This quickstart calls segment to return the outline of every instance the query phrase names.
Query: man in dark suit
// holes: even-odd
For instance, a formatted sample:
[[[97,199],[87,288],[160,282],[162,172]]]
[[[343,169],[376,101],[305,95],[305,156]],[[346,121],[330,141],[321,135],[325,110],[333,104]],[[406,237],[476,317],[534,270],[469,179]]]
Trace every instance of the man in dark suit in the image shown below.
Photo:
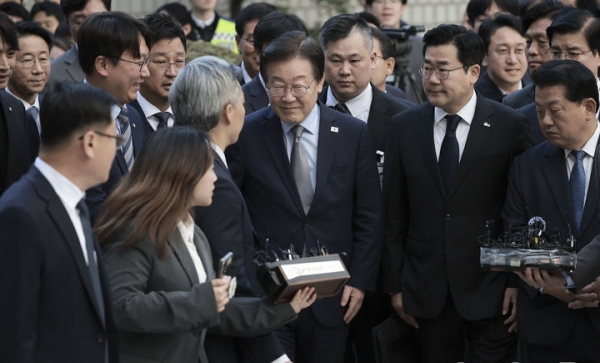
[[[288,31],[299,30],[308,34],[308,30],[302,21],[296,15],[290,14],[286,14],[280,11],[274,11],[260,18],[255,28],[253,34],[254,46],[258,55],[271,41]],[[245,106],[246,114],[250,114],[269,105],[269,99],[265,87],[265,81],[259,72],[250,82],[244,84],[242,88],[245,96]]]
[[[79,61],[79,50],[77,42],[77,34],[82,23],[91,15],[96,13],[110,11],[111,9],[111,0],[61,0],[61,8],[66,18],[74,44],[70,49],[57,58],[53,60],[51,66],[52,72],[44,89],[44,93],[51,91],[57,84],[65,81],[82,82],[85,77],[84,72],[80,66]]]
[[[513,158],[532,144],[524,117],[508,107],[486,99],[474,91],[484,53],[484,44],[479,36],[461,26],[444,24],[429,31],[424,35],[425,63],[421,68],[423,83],[429,102],[395,116],[388,142],[383,183],[385,206],[385,242],[383,264],[385,290],[392,294],[392,306],[402,319],[416,328],[422,362],[431,363],[463,361],[466,341],[470,358],[474,362],[512,361],[516,350],[514,330],[516,288],[508,288],[509,273],[484,272],[480,267],[478,238],[483,232],[487,220],[500,221],[500,213],[505,199],[508,173]],[[495,223],[493,233],[502,231],[501,223]]]
[[[535,5],[521,15],[521,21],[527,44],[526,52],[529,69],[532,75],[544,63],[550,59],[550,43],[546,33],[546,29],[564,8],[563,3],[558,0],[546,0]],[[528,104],[536,102],[534,93],[535,85],[531,83],[522,88],[507,95],[502,100],[503,103],[515,109],[518,109]],[[537,124],[537,116],[536,114],[535,121]],[[534,136],[534,142],[537,143]]]
[[[0,322],[2,360],[8,362],[118,362],[116,327],[112,314],[111,302],[100,249],[93,236],[83,198],[85,190],[106,180],[115,151],[115,144],[119,144],[120,136],[115,134],[115,124],[110,111],[116,101],[103,90],[66,82],[44,98],[41,107],[42,134],[40,155],[26,175],[8,189],[0,199],[0,229],[2,252],[0,256]]]
[[[377,153],[371,159],[382,164],[393,115],[410,108],[405,104],[380,90],[371,81],[376,62],[383,62],[374,51],[374,38],[367,22],[356,15],[344,14],[332,17],[324,23],[319,34],[320,40],[325,56],[325,80],[328,84],[319,99],[328,106],[366,122]],[[350,345],[356,345],[357,355],[361,362],[371,362],[375,359],[372,348],[371,329],[390,315],[389,298],[379,288],[377,292],[367,291],[364,303],[356,318],[350,325]]]
[[[37,141],[38,130],[33,120],[26,119],[24,106],[16,99],[4,91],[0,91],[0,196],[13,183],[20,179],[27,171],[37,155]],[[15,66],[16,52],[19,46],[16,27],[13,21],[4,14],[0,12],[0,89],[4,89],[8,84],[12,71]]]
[[[380,191],[376,165],[373,161],[374,149],[366,123],[330,109],[316,100],[324,82],[324,56],[321,47],[303,32],[286,32],[261,52],[261,73],[269,91],[270,106],[247,117],[237,144],[228,149],[228,160],[231,172],[243,193],[262,249],[272,251],[293,247],[295,251],[328,249],[329,253],[345,253],[341,256],[351,276],[343,290],[337,296],[317,301],[313,306],[300,314],[298,321],[277,332],[291,361],[299,363],[342,362],[349,323],[361,307],[365,289],[373,289],[378,268],[381,248],[377,228],[380,212]]]
[[[392,116],[400,112],[406,110],[408,106],[381,91],[371,83],[372,72],[376,61],[376,55],[373,51],[373,38],[367,22],[356,15],[342,14],[333,17],[326,21],[320,31],[319,36],[325,55],[325,80],[328,85],[322,94],[321,101],[330,107],[353,116],[367,123],[376,149],[384,152]]]
[[[148,65],[149,75],[140,86],[137,98],[127,104],[137,110],[144,122],[142,121],[145,137],[160,128],[173,126],[174,122],[173,112],[168,99],[170,89],[181,68],[186,65],[186,39],[181,26],[168,15],[160,13],[154,13],[146,16],[143,20],[153,35],[153,42],[149,52],[150,61]]]
[[[117,100],[117,106],[113,111],[113,115],[117,121],[117,132],[127,139],[122,148],[118,150],[112,167],[108,181],[88,191],[86,195],[86,199],[90,209],[92,222],[94,221],[101,205],[120,180],[130,169],[145,139],[144,126],[145,122],[133,107],[126,105],[136,99],[140,86],[150,74],[148,69],[149,57],[149,49],[152,45],[151,40],[151,33],[145,24],[127,14],[119,12],[106,12],[93,15],[78,31],[79,57],[79,63],[86,76],[87,83],[105,90]]]
[[[482,23],[478,33],[483,38],[485,49],[485,55],[483,63],[487,68],[476,83],[475,88],[482,96],[501,103],[503,97],[527,85],[530,81],[527,73],[526,42],[521,23],[518,17],[508,14],[499,14],[494,17],[487,19]]]
[[[571,234],[576,238],[578,251],[600,233],[600,226],[597,222],[598,208],[598,185],[592,178],[600,130],[596,116],[598,105],[598,91],[596,78],[581,62],[554,60],[543,64],[534,75],[536,86],[536,102],[542,131],[548,140],[516,158],[511,171],[503,217],[506,223],[513,228],[525,228],[531,217],[538,216],[546,220],[547,230],[558,229],[563,240]],[[520,341],[526,344],[530,360],[543,362],[556,361],[598,361],[596,342],[600,341],[600,311],[596,308],[577,310],[569,309],[566,304],[576,299],[575,295],[560,287],[537,290],[522,283],[518,298],[518,321]],[[573,194],[573,189],[581,181],[581,194]]]
[[[176,125],[190,126],[209,134],[214,152],[214,171],[217,176],[211,206],[195,208],[195,222],[206,235],[212,255],[212,261],[216,264],[227,252],[233,252],[233,261],[228,271],[228,275],[237,277],[236,296],[248,297],[263,296],[264,294],[256,278],[257,267],[254,263],[255,240],[249,213],[242,194],[229,173],[223,149],[236,142],[244,121],[243,93],[228,64],[223,60],[210,56],[204,56],[193,60],[181,71],[181,75],[173,85],[170,97],[173,110],[178,120],[183,120]],[[273,333],[254,338],[240,338],[214,335],[209,332],[206,338],[205,346],[209,361],[228,363],[255,362],[258,356],[262,362],[273,362],[285,354]],[[189,105],[189,99],[202,99],[206,102]]]

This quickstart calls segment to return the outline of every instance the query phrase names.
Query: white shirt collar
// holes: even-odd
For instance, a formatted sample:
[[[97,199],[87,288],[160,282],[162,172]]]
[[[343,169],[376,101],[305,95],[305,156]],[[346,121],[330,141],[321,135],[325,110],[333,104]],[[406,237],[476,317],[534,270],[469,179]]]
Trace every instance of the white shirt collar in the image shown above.
[[[74,183],[55,169],[37,156],[34,163],[35,166],[49,182],[54,190],[61,200],[65,207],[72,209],[76,209],[77,204],[85,197],[85,192],[81,191]]]
[[[193,12],[191,12],[191,17],[198,27],[203,28],[204,28],[211,25],[214,21],[216,17],[216,16],[215,12],[212,13],[212,17],[207,20],[204,20],[197,18]]]
[[[477,96],[475,91],[473,91],[472,97],[462,109],[456,113],[466,122],[470,125],[473,119],[477,103]],[[434,110],[434,125],[440,122],[448,113],[441,108],[435,107]]]
[[[26,101],[19,97],[10,90],[8,86],[5,89],[5,91],[19,100],[23,105],[25,109],[26,110],[27,110],[31,107],[35,106],[39,111],[40,107],[39,100],[39,95],[36,95],[36,97],[34,103],[35,104],[30,104]]]
[[[142,95],[138,90],[137,96],[137,100],[144,114],[155,131],[158,126],[158,119],[155,119],[155,114],[163,111],[160,110],[146,99]],[[173,126],[173,114],[171,106],[169,105],[165,112],[169,113],[170,115],[168,123],[168,126]]]
[[[320,117],[320,110],[318,102],[313,108],[309,114],[300,124],[304,129],[312,134],[316,134],[318,130]],[[284,136],[288,134],[288,133],[295,125],[287,123],[283,121],[280,121],[282,126]]]
[[[582,148],[582,149],[585,153],[593,158],[594,158],[596,149],[598,142],[599,137],[600,139],[600,128],[597,122],[596,127],[596,128],[593,134],[590,138]],[[564,154],[566,159],[567,158],[572,150],[568,149],[564,149]]]
[[[509,92],[507,92],[501,88],[499,86],[498,88],[503,96],[505,96],[509,94]],[[518,88],[515,91],[521,90],[523,87],[523,81],[520,81],[519,84]]]
[[[242,70],[244,81],[245,83],[249,83],[252,79],[252,78],[248,73],[245,67],[245,65],[244,61],[242,61],[240,66]]]
[[[367,122],[372,102],[373,92],[370,82],[365,89],[358,95],[345,103],[349,110],[353,116]],[[327,92],[327,98],[326,105],[332,107],[338,104],[339,102],[335,97],[332,91],[331,85],[329,86]]]
[[[211,141],[210,144],[211,147],[215,152],[221,159],[227,168],[228,168],[228,166],[226,158],[224,153],[222,149],[220,149],[220,147]]]

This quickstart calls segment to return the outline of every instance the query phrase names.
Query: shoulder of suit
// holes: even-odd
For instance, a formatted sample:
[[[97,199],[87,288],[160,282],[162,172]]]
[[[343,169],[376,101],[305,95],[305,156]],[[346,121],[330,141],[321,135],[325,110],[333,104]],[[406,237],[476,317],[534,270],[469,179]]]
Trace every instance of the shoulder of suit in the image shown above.
[[[5,112],[8,111],[8,113],[20,112],[24,118],[25,110],[23,104],[21,102],[11,95],[2,90],[0,93],[0,106]]]

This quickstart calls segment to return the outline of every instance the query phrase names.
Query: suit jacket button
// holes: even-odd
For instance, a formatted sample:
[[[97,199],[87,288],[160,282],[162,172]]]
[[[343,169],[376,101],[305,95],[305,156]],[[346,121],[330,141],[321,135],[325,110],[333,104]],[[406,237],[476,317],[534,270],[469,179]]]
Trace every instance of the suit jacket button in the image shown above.
[[[449,214],[448,213],[445,217],[445,218],[448,222],[451,218],[451,215]]]
[[[103,335],[99,334],[96,339],[97,339],[97,342],[101,344],[105,342],[105,337]]]

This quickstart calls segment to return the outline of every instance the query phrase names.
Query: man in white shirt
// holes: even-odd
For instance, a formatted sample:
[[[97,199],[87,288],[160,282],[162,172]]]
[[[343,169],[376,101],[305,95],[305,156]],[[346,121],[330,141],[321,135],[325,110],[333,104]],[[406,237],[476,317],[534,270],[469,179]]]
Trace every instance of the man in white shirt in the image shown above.
[[[92,233],[87,207],[83,201],[86,190],[107,180],[116,149],[123,141],[116,133],[115,122],[111,115],[111,107],[117,102],[104,91],[83,84],[63,83],[46,96],[41,105],[41,121],[43,129],[39,156],[27,174],[7,190],[0,199],[0,242],[2,246],[0,282],[0,333],[5,339],[0,340],[0,349],[4,361],[115,362],[119,359],[116,330],[101,251]]]
[[[6,89],[7,93],[11,94],[23,103],[26,111],[35,122],[37,126],[38,136],[41,132],[39,115],[40,105],[40,93],[44,88],[50,74],[51,69],[50,62],[50,51],[51,39],[49,33],[43,28],[37,24],[32,22],[20,22],[16,24],[19,40],[19,49],[16,54],[16,63]]]

